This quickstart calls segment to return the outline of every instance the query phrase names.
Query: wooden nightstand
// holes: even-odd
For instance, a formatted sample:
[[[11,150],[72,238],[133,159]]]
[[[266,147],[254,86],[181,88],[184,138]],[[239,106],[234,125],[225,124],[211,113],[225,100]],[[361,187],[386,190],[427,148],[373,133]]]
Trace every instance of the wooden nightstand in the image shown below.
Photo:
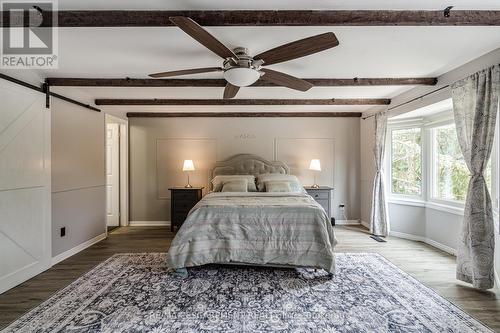
[[[331,193],[333,189],[333,188],[326,186],[321,186],[318,188],[308,187],[304,187],[304,188],[308,194],[314,198],[325,210],[328,216],[331,218]]]
[[[185,220],[189,212],[196,204],[202,197],[202,193],[203,187],[194,187],[190,188],[180,187],[168,188],[171,192],[171,231],[174,231],[174,227],[179,228]]]

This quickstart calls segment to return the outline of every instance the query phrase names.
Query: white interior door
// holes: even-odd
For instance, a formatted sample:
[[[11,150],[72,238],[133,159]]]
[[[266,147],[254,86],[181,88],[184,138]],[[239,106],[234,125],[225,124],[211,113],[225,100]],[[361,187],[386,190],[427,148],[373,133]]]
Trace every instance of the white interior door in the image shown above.
[[[120,171],[119,164],[120,166],[119,141],[119,124],[113,123],[108,123],[106,126],[106,167],[107,189],[107,226],[119,226],[120,216],[120,179],[119,175]]]

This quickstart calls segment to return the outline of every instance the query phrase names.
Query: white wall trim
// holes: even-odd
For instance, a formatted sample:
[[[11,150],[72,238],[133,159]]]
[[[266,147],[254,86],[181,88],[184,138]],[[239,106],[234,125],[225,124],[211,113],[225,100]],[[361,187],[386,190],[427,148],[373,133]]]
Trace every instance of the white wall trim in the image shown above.
[[[405,233],[395,231],[391,231],[390,236],[416,241],[422,242],[439,249],[452,255],[456,256],[456,250],[451,247],[447,246],[429,238],[424,237]]]
[[[52,266],[74,255],[95,244],[103,240],[107,237],[107,233],[103,233],[99,235],[64,252],[53,257],[51,262]]]
[[[169,221],[129,221],[129,226],[170,226],[171,222]]]
[[[426,243],[426,238],[424,237],[406,233],[404,233],[396,231],[390,231],[390,236],[405,239],[422,242]]]
[[[337,220],[336,218],[335,223],[337,225],[359,225],[361,224],[360,220]]]
[[[365,227],[365,228],[370,229],[370,223],[362,220],[360,220],[360,224]]]
[[[457,251],[453,248],[449,246],[443,244],[429,238],[426,238],[425,243],[427,243],[427,244],[437,248],[454,256],[458,255],[457,254]]]
[[[393,204],[407,206],[423,207],[431,209],[445,212],[456,215],[463,216],[464,214],[464,208],[462,207],[455,206],[438,203],[430,201],[412,200],[406,199],[396,199],[392,198],[388,200],[388,204]]]
[[[44,262],[40,261],[36,261],[18,269],[15,271],[5,276],[0,279],[0,294],[1,294],[17,286],[35,276],[49,269],[52,266],[45,259]]]

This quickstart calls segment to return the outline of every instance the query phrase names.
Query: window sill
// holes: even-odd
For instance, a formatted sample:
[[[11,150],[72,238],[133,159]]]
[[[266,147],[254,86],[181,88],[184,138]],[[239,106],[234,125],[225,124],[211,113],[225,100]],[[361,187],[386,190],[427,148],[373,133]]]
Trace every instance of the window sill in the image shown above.
[[[428,208],[449,213],[456,215],[463,216],[464,214],[464,208],[446,204],[433,202],[426,202],[426,208]]]
[[[421,207],[425,207],[426,203],[425,201],[417,199],[403,198],[390,198],[387,200],[389,204],[394,204],[410,206]]]
[[[422,207],[445,212],[450,213],[455,215],[464,216],[464,209],[460,207],[427,201],[420,200],[416,199],[396,198],[390,198],[387,200],[389,204],[394,204],[407,206]]]

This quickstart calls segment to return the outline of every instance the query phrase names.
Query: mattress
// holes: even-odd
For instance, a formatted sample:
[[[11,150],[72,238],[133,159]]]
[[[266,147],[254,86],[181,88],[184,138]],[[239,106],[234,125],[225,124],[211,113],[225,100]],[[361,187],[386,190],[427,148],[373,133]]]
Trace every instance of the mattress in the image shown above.
[[[304,193],[230,192],[207,194],[190,212],[172,242],[167,255],[167,264],[170,268],[177,269],[215,263],[242,263],[258,265],[280,265],[321,268],[331,273],[335,271],[335,262],[333,250],[336,242],[330,220],[323,208],[310,196]]]

